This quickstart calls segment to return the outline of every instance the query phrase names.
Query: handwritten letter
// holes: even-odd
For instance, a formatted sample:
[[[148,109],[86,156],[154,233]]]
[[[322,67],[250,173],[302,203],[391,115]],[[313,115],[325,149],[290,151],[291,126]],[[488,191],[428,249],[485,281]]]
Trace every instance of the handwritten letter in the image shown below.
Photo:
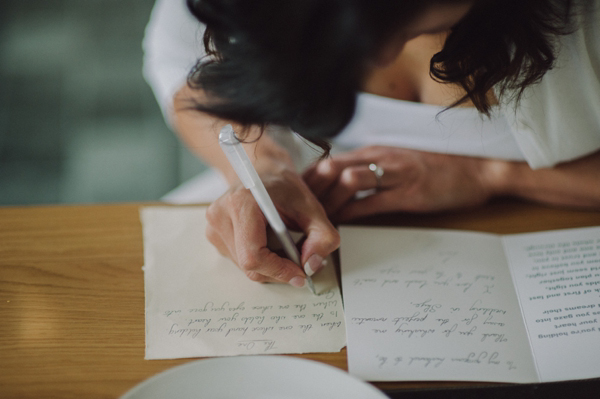
[[[306,289],[299,289],[283,284],[261,284],[251,281],[229,260],[221,256],[205,237],[205,207],[149,207],[141,210],[144,236],[146,311],[146,359],[153,359],[254,354],[270,354],[338,351],[345,346],[345,326],[342,302],[333,267],[329,265],[313,278],[318,293],[316,297]]]
[[[590,378],[600,376],[600,232],[600,228],[586,228],[501,236],[482,233],[439,230],[347,227],[342,229],[341,261],[348,331],[349,371],[369,380],[460,380],[512,382],[540,382]]]
[[[523,321],[499,238],[493,235],[466,232],[413,229],[342,227],[340,231],[342,236],[341,254],[342,280],[348,329],[348,359],[350,372],[368,380],[453,380],[526,382],[536,380],[536,373]]]

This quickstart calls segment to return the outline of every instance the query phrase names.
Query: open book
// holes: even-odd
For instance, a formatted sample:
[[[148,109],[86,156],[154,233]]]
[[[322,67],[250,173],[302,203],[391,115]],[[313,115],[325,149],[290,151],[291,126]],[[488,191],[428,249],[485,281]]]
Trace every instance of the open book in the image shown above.
[[[341,256],[342,286],[346,316],[349,372],[369,381],[402,380],[455,380],[513,382],[539,382],[600,377],[600,228],[586,228],[501,236],[493,234],[448,230],[352,227],[340,227],[342,237]]]

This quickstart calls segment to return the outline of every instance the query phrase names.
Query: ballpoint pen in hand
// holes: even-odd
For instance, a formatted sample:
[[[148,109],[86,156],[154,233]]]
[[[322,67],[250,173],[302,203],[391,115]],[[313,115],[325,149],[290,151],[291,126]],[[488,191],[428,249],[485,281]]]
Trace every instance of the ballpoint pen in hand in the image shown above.
[[[231,125],[227,125],[221,129],[219,137],[219,142],[222,149],[239,178],[246,188],[250,190],[269,224],[276,234],[285,252],[289,258],[291,260],[302,268],[301,263],[300,254],[277,210],[265,187],[248,157],[241,143],[237,138]],[[306,277],[307,286],[313,294],[316,294],[315,288],[311,278],[308,274]]]

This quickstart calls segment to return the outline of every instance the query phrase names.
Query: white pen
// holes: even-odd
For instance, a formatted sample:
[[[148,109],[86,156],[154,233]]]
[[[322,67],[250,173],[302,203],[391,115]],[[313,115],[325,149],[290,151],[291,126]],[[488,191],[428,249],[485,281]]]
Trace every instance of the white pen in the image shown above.
[[[245,151],[241,143],[237,138],[231,125],[227,125],[221,129],[219,136],[219,143],[226,156],[239,178],[246,188],[250,190],[272,229],[274,230],[287,256],[302,269],[300,255],[297,248],[266,189]],[[313,294],[316,294],[315,288],[311,278],[307,274],[306,278],[307,286]]]

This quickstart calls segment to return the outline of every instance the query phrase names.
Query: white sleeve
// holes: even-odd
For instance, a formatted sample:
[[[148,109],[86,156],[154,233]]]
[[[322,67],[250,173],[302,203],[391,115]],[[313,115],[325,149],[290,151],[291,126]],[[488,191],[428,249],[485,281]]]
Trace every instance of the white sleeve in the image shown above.
[[[142,44],[144,54],[143,61],[143,76],[151,87],[166,120],[170,125],[171,121],[174,95],[185,83],[188,74],[199,58],[205,55],[202,39],[204,28],[188,10],[184,0],[157,0],[152,11]]]
[[[513,130],[515,138],[529,164],[533,168],[551,167],[559,163],[576,159],[597,151],[600,147],[600,0],[590,2],[590,8],[578,14],[580,28],[569,35],[560,37],[560,50],[554,68],[546,73],[541,81],[525,90],[520,102],[516,104],[513,97],[508,96],[508,101],[504,102],[506,116]]]

